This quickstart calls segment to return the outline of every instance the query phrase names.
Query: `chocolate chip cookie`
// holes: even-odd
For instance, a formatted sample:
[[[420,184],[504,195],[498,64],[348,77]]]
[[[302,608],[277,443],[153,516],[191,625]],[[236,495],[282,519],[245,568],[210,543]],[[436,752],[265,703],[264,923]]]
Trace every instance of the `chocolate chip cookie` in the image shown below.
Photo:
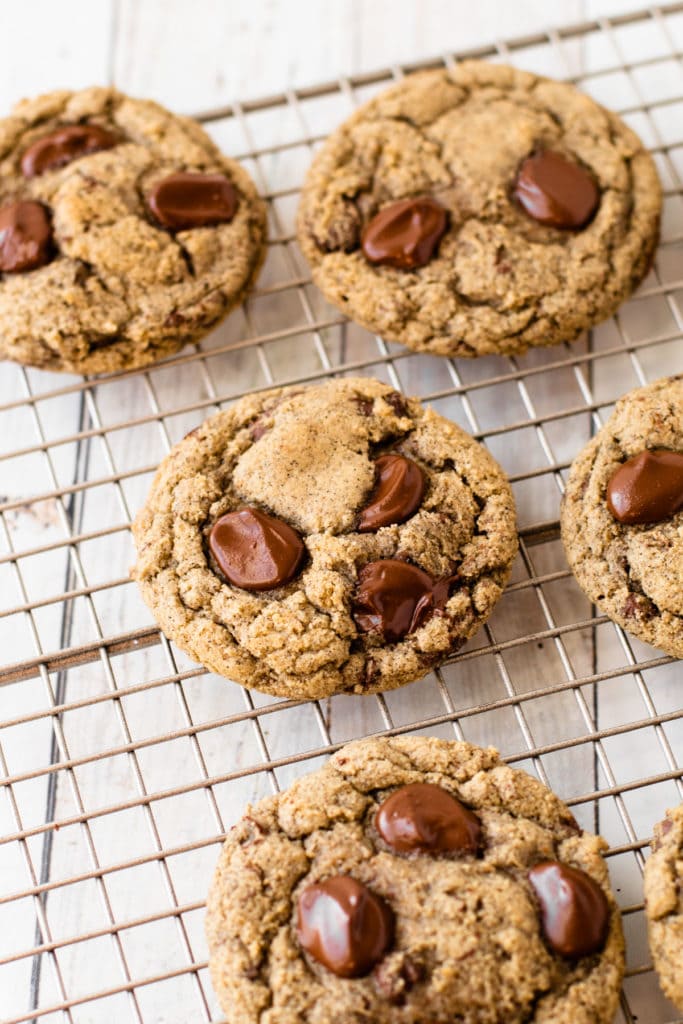
[[[637,136],[617,117],[571,86],[501,65],[468,60],[452,68],[412,74],[364,105],[329,137],[314,160],[303,191],[298,220],[298,239],[315,281],[330,301],[370,330],[419,351],[460,356],[522,352],[529,347],[574,339],[581,331],[606,318],[630,294],[649,268],[657,240],[662,195],[655,167]]]
[[[86,373],[110,371],[146,365],[203,336],[238,302],[252,283],[263,260],[266,228],[265,208],[245,170],[220,153],[199,125],[150,101],[132,99],[110,88],[92,88],[77,92],[61,91],[18,103],[11,116],[0,121],[0,356],[47,369]]]
[[[571,467],[561,510],[562,537],[569,564],[583,590],[608,616],[641,639],[676,657],[683,657],[683,375],[675,375],[631,392],[620,400],[608,421],[577,457]]]
[[[492,456],[460,428],[377,380],[345,378],[306,388],[283,388],[248,396],[195,429],[164,460],[133,529],[139,555],[134,571],[144,597],[165,633],[198,662],[247,686],[282,696],[315,698],[346,691],[364,693],[390,689],[418,679],[460,647],[489,616],[505,585],[517,547],[514,504],[509,484]]]
[[[603,839],[580,831],[567,807],[535,778],[503,765],[495,750],[425,737],[362,739],[339,750],[323,769],[297,781],[290,789],[252,806],[227,836],[209,895],[207,925],[212,980],[229,1024],[454,1024],[611,1024],[624,967],[620,916],[609,886]]]
[[[662,988],[668,997],[683,1011],[683,803],[676,808],[668,810],[664,819],[655,826],[651,847],[652,851],[645,865],[644,878],[645,901],[650,948]]]

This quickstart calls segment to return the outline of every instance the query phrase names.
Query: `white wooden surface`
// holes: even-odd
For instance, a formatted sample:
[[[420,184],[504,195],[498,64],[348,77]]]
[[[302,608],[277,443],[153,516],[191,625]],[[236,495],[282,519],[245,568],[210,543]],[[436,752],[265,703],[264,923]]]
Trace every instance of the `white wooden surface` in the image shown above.
[[[51,89],[111,81],[133,95],[151,96],[179,111],[192,112],[301,85],[537,31],[552,22],[565,23],[642,7],[640,0],[564,0],[560,3],[445,0],[95,0],[32,1],[1,6],[0,106],[4,112],[19,97]],[[53,840],[51,877],[68,877],[217,834],[238,817],[244,802],[266,793],[272,781],[256,773],[237,783],[166,800],[60,829]],[[61,819],[256,763],[263,757],[258,731],[240,724],[202,733],[200,744],[184,738],[83,765],[57,787],[55,817]],[[51,436],[69,435],[79,427],[149,415],[154,399],[165,408],[268,382],[251,352],[213,367],[213,378],[193,365],[183,374],[159,370],[122,388],[97,388],[97,407],[80,411],[77,396],[68,395],[39,407],[39,423],[22,409],[2,418],[0,452],[35,443],[41,428]],[[107,928],[112,921],[137,919],[202,899],[218,848],[210,844],[191,852],[52,892],[46,913],[53,940]],[[61,758],[77,758],[243,711],[247,699],[240,689],[207,676],[170,688],[174,696],[162,699],[153,691],[68,712],[58,736]],[[104,935],[58,953],[59,972],[69,998],[166,971],[205,957],[200,908],[183,913],[181,927],[169,917],[123,932],[118,941]],[[30,559],[22,567],[28,595],[10,565],[0,565],[4,608],[83,585],[122,576],[132,555],[126,532],[80,547],[81,564],[67,563],[67,548],[60,548],[33,570]],[[202,994],[192,976],[184,976],[76,1008],[73,1021],[181,1021],[206,1018]],[[570,693],[552,705],[526,706],[524,722],[510,710],[496,718],[464,719],[463,733],[475,742],[495,742],[509,755],[525,750],[524,728],[537,745],[570,738],[587,729],[580,706]],[[597,655],[590,637],[569,634],[561,651],[546,650],[542,681],[524,652],[511,651],[504,665],[516,693],[564,677],[563,655],[578,675],[624,662],[611,633],[600,632]],[[91,446],[91,477],[155,462],[204,412],[167,420],[168,435],[151,422],[131,436],[116,431]],[[67,699],[87,698],[174,672],[171,652],[165,645],[69,671]],[[150,621],[132,586],[74,601],[70,644],[88,641]],[[75,445],[65,445],[48,460],[38,456],[0,463],[0,493],[16,497],[68,484],[75,473]],[[87,495],[79,510],[81,532],[125,522],[143,500],[149,477],[135,476],[128,484]],[[10,535],[0,535],[0,553],[66,536],[66,505],[56,502],[13,513]],[[320,724],[311,707],[260,719],[271,757],[321,746]],[[3,733],[1,773],[16,774],[46,763],[51,736],[46,718]],[[620,777],[667,771],[667,760],[650,729],[623,743],[609,743],[609,761]],[[550,781],[561,793],[586,792],[610,782],[594,775],[589,747],[560,752],[544,762]],[[337,698],[323,710],[332,742],[386,726],[377,704]],[[17,807],[0,798],[0,834],[44,822],[47,787],[43,778],[16,785]],[[464,686],[493,701],[508,694],[488,658],[456,665],[446,680],[456,709]],[[0,721],[49,706],[56,680],[47,676],[0,689]],[[529,591],[519,591],[497,619],[497,641],[548,627],[548,619]],[[646,717],[636,677],[601,689],[600,724]],[[0,953],[34,943],[35,909],[29,900],[0,906]],[[0,968],[0,1016],[18,1016],[29,1011],[30,959]],[[442,696],[426,687],[388,695],[386,704],[396,725],[443,711]],[[580,405],[576,376],[569,370],[531,384],[527,398],[542,413],[555,402]],[[629,797],[629,810],[643,836],[665,803],[676,801],[676,786],[670,783]],[[0,895],[35,885],[19,843],[0,847]],[[606,400],[640,382],[628,361],[598,363],[593,386]],[[36,654],[36,636],[15,617],[0,620],[5,662]],[[403,366],[403,386],[418,393],[449,385],[437,360],[417,359]],[[548,429],[545,439],[556,459],[571,458],[590,427],[584,415],[568,435],[563,420]],[[531,483],[517,494],[528,522],[555,518],[557,495]],[[255,305],[256,330],[275,330],[286,314],[301,320],[299,298]],[[517,448],[499,437],[489,445],[511,474],[528,465],[528,445],[540,443],[528,430]],[[563,589],[548,610],[555,623],[576,621],[590,612],[579,592]],[[61,608],[54,604],[34,616],[43,650],[60,647]],[[473,411],[482,429],[500,423],[501,393],[479,395]],[[633,903],[642,898],[632,855],[610,865]],[[40,1003],[58,1004],[64,996],[54,964],[42,963]],[[674,671],[668,666],[648,677],[666,707],[676,707]],[[657,1009],[657,1020],[675,1019],[652,985],[640,992],[635,978],[631,997]],[[512,388],[503,396],[506,422],[529,418],[525,397]],[[565,564],[558,544],[537,552],[536,572],[558,572]],[[260,162],[265,186],[273,187],[289,172],[285,157]],[[600,824],[614,844],[630,841],[610,803]],[[294,343],[270,354],[275,376],[303,354]],[[631,925],[631,964],[647,962],[640,919]],[[0,381],[0,402],[12,400],[25,377],[13,368]],[[239,337],[244,324],[237,313],[218,334],[221,341]],[[283,127],[276,111],[259,128],[276,142]],[[38,871],[44,841],[41,833],[27,841],[33,864]],[[473,428],[462,407],[455,402],[441,409]],[[45,389],[47,376],[28,371],[34,388]],[[294,767],[276,773],[281,786],[300,770]],[[666,738],[680,755],[681,729]],[[292,211],[283,207],[281,229],[289,227]],[[476,368],[464,367],[464,379],[476,379]],[[178,655],[179,670],[193,667]],[[587,707],[595,695],[586,687]],[[452,736],[452,727],[433,730]]]

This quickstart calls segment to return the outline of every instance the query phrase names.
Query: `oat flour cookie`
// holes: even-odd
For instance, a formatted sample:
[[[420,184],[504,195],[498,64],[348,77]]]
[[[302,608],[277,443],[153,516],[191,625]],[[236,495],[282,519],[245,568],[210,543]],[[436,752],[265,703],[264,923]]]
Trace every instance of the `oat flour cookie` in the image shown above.
[[[150,101],[131,99],[111,88],[90,88],[77,93],[62,91],[18,103],[11,116],[0,121],[0,356],[47,369],[87,373],[118,370],[148,364],[200,338],[238,302],[255,278],[265,252],[265,208],[247,174],[237,163],[222,155],[199,125]]]
[[[608,421],[572,463],[561,512],[562,537],[569,564],[583,590],[607,615],[639,638],[677,657],[683,657],[683,375],[663,379],[625,395],[618,403]]]
[[[648,271],[657,239],[662,194],[654,164],[637,136],[618,118],[572,86],[500,65],[467,60],[453,68],[412,74],[363,106],[329,137],[313,161],[303,192],[298,221],[299,243],[312,268],[313,279],[331,302],[369,329],[419,351],[460,356],[522,352],[529,347],[574,339],[581,331],[612,314]]]
[[[683,803],[676,808],[667,811],[664,820],[655,825],[652,852],[645,865],[644,882],[646,910],[650,946],[655,966],[663,989],[667,996],[683,1011]]]
[[[207,923],[212,981],[229,1024],[491,1024],[611,1024],[624,968],[621,919],[609,886],[603,839],[580,831],[566,805],[533,777],[503,765],[494,749],[424,737],[362,739],[339,750],[323,769],[297,781],[290,789],[252,806],[227,836],[209,895]]]
[[[346,378],[306,388],[278,389],[248,396],[205,422],[174,448],[159,469],[146,504],[133,525],[139,560],[134,570],[144,597],[166,634],[198,662],[245,685],[273,694],[314,698],[345,691],[364,693],[390,689],[418,679],[457,650],[490,614],[507,579],[517,547],[514,505],[509,483],[492,456],[460,428],[376,380]]]

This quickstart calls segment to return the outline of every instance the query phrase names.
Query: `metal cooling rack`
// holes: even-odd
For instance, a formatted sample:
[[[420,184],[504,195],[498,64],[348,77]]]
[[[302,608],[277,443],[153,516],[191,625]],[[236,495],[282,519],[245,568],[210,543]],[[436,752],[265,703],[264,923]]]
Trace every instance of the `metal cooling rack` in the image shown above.
[[[69,378],[4,364],[0,386],[0,637],[10,656],[0,674],[0,1014],[10,1022],[215,1021],[221,1019],[208,979],[203,924],[204,898],[223,835],[245,805],[312,769],[347,739],[373,732],[419,732],[496,743],[509,761],[536,773],[570,803],[581,824],[607,836],[612,879],[622,903],[628,946],[628,970],[618,1021],[664,1024],[680,1019],[658,990],[645,939],[641,873],[653,821],[683,798],[681,666],[633,639],[590,607],[568,572],[559,540],[558,505],[568,464],[625,390],[683,368],[683,4],[679,3],[480,48],[473,55],[570,79],[630,122],[653,150],[666,192],[662,239],[655,267],[639,291],[613,319],[579,342],[514,358],[467,361],[418,356],[347,323],[314,290],[292,235],[297,192],[315,146],[357,103],[413,68],[397,67],[206,113],[201,118],[223,149],[242,158],[270,202],[270,254],[257,290],[245,306],[200,345],[148,370],[89,379]],[[442,670],[403,690],[372,698],[339,697],[317,703],[274,700],[250,693],[193,665],[160,634],[127,575],[133,555],[129,526],[160,459],[186,431],[245,392],[274,384],[321,379],[331,373],[373,374],[429,401],[485,442],[511,475],[519,509],[522,546],[511,583],[487,627]],[[424,66],[447,64],[466,54],[449,54]]]

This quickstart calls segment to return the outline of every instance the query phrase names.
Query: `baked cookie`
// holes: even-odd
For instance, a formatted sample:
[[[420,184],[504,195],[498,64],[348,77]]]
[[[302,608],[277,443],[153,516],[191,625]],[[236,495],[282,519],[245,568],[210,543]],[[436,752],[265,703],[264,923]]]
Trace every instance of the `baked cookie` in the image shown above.
[[[345,378],[306,388],[277,389],[247,396],[190,433],[161,464],[148,499],[132,527],[139,555],[134,571],[145,599],[166,634],[198,662],[247,686],[282,696],[316,698],[345,691],[366,693],[390,689],[418,679],[457,650],[489,615],[500,596],[517,549],[514,504],[509,484],[495,460],[462,429],[376,380]]]
[[[574,339],[581,331],[611,315],[649,270],[657,239],[662,194],[654,163],[636,135],[617,117],[571,86],[501,65],[468,60],[452,68],[412,74],[365,104],[330,136],[314,159],[304,187],[298,218],[298,238],[316,284],[330,301],[370,330],[419,351],[460,356],[522,352],[529,347]]]
[[[668,810],[664,820],[655,825],[651,846],[652,852],[645,865],[644,878],[645,903],[650,948],[662,988],[666,995],[683,1011],[683,803],[676,808]]]
[[[537,780],[502,763],[494,749],[424,737],[362,739],[343,748],[320,770],[297,781],[289,790],[251,806],[225,842],[208,899],[207,931],[212,981],[229,1024],[450,1024],[610,1024],[616,1009],[623,968],[623,942],[619,912],[609,886],[603,839],[580,831],[567,807]]]
[[[222,155],[200,126],[189,118],[176,116],[152,101],[131,99],[111,88],[91,88],[78,92],[61,91],[18,103],[11,116],[0,121],[0,357],[48,369],[88,374],[146,365],[205,335],[244,295],[263,261],[266,229],[265,207],[248,175],[237,163]]]
[[[617,403],[612,416],[572,463],[562,504],[561,517],[562,539],[569,564],[583,590],[608,616],[636,636],[676,657],[683,657],[683,375],[677,375],[630,392]]]

